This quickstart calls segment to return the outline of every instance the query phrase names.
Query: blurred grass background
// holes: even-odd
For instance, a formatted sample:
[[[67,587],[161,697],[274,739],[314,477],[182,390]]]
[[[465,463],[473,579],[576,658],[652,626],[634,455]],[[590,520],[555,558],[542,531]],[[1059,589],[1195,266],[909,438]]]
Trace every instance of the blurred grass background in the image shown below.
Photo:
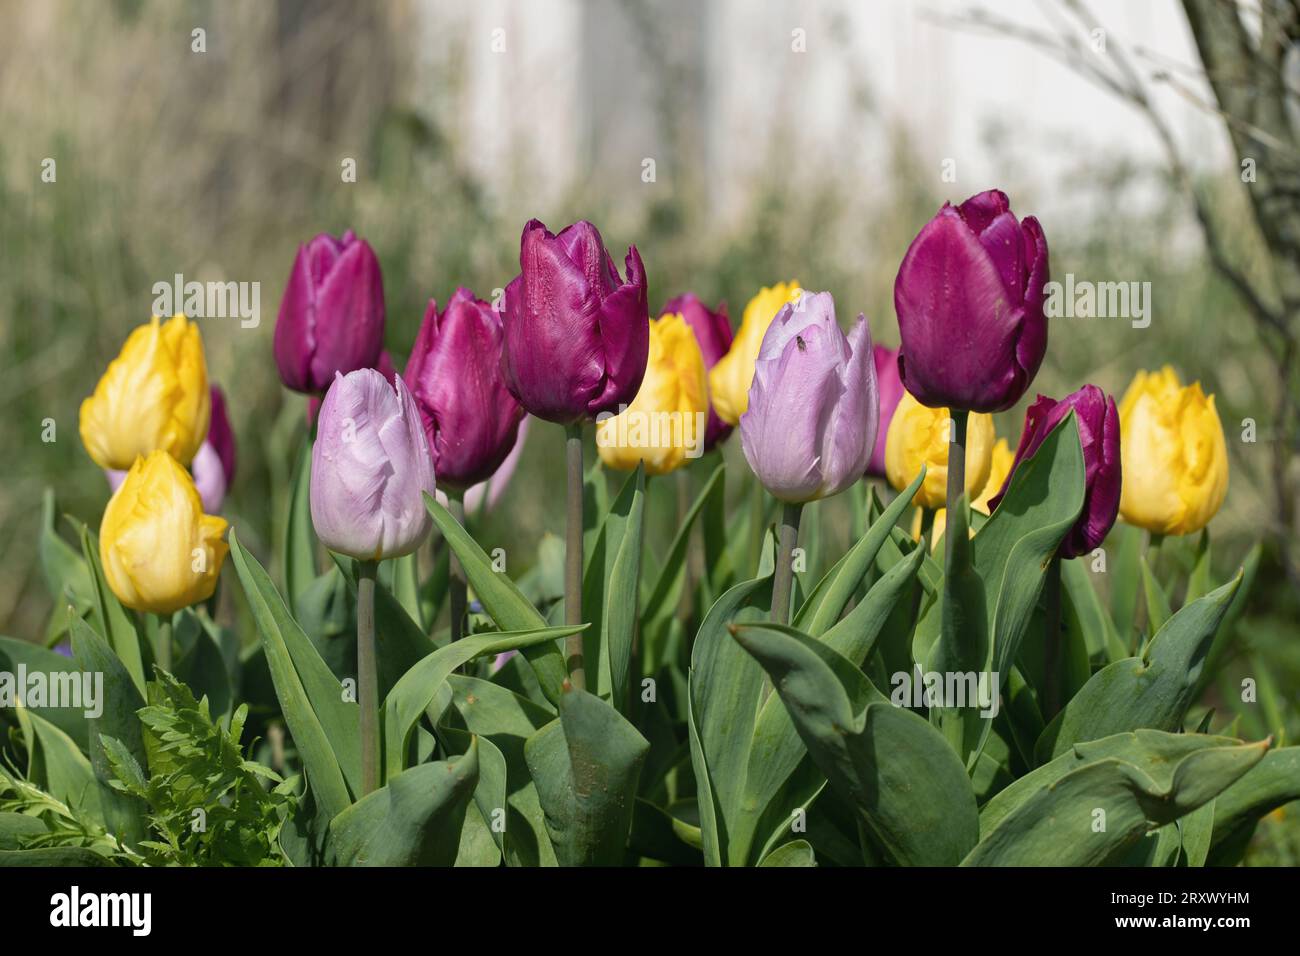
[[[729,304],[734,321],[758,286],[791,277],[834,294],[843,323],[865,311],[877,340],[897,345],[892,280],[907,243],[941,203],[995,185],[1008,191],[1020,216],[1035,211],[1042,198],[1010,122],[988,122],[981,145],[1002,173],[998,183],[946,186],[920,162],[906,132],[864,91],[854,99],[853,125],[887,144],[888,163],[867,183],[831,151],[813,161],[813,175],[787,177],[786,153],[798,140],[798,113],[778,117],[778,135],[754,141],[760,173],[746,180],[742,212],[720,225],[704,198],[708,185],[688,164],[650,190],[632,176],[622,192],[602,186],[595,152],[578,152],[562,194],[539,200],[530,170],[537,148],[506,114],[494,127],[509,168],[492,191],[474,173],[478,143],[457,123],[469,35],[441,34],[439,56],[417,65],[412,4],[241,0],[176,4],[152,0],[5,2],[0,50],[0,446],[6,450],[0,504],[0,632],[36,639],[51,609],[34,555],[42,488],[54,486],[61,508],[95,525],[109,490],[77,435],[77,409],[131,328],[148,319],[153,283],[173,277],[261,282],[261,325],[243,330],[236,319],[201,319],[211,378],[226,390],[239,448],[239,473],[224,510],[242,538],[266,558],[287,489],[292,450],[305,421],[304,399],[281,388],[270,349],[276,309],[296,248],[316,232],[354,229],[374,246],[383,266],[388,310],[386,342],[401,369],[429,296],[442,302],[462,283],[485,298],[515,275],[521,225],[534,216],[556,229],[580,217],[598,222],[617,261],[634,241],[647,264],[652,309],[684,289]],[[1090,381],[1119,396],[1137,370],[1170,363],[1217,394],[1233,471],[1227,503],[1212,525],[1218,575],[1226,578],[1269,521],[1267,445],[1239,441],[1242,419],[1254,417],[1264,438],[1278,383],[1240,304],[1208,265],[1185,205],[1161,168],[1118,156],[1082,151],[1053,186],[1095,213],[1045,222],[1055,275],[1148,279],[1157,291],[1160,319],[1141,335],[1112,334],[1111,320],[1056,321],[1036,390],[1058,396]],[[508,497],[482,530],[485,547],[506,547],[514,575],[529,567],[543,534],[563,530],[557,426],[536,423]],[[1275,562],[1266,555],[1240,635],[1239,668],[1267,667],[1293,725],[1300,661],[1300,611]],[[669,17],[653,16],[657,4],[627,1],[601,7],[636,24],[656,71],[662,168],[694,148],[686,99],[695,88],[673,61]],[[846,540],[847,505],[834,500],[818,506],[831,555]],[[1215,214],[1227,223],[1243,221],[1245,202],[1227,178],[1213,194]],[[672,533],[676,492],[660,482],[652,519],[662,539]],[[999,417],[999,432],[1015,446],[1025,403]],[[1246,229],[1227,229],[1235,261],[1251,261]],[[727,450],[733,491],[745,466],[735,439]],[[190,53],[190,30],[207,24],[207,54]],[[357,183],[340,181],[343,157],[357,159]],[[40,181],[44,158],[57,161],[57,183]],[[56,421],[57,441],[41,441],[46,418]]]

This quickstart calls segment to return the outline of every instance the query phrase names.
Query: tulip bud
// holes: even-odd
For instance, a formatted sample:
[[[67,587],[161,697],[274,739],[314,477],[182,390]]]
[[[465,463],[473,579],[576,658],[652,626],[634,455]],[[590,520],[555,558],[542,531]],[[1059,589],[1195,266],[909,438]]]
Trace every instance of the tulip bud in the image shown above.
[[[694,333],[702,355],[706,371],[711,370],[728,352],[733,342],[733,333],[725,304],[720,304],[715,311],[710,311],[694,293],[687,293],[670,300],[664,307],[660,315],[681,314]],[[732,426],[719,417],[716,408],[710,407],[704,448],[707,452],[731,435]]]
[[[1228,486],[1229,470],[1225,440],[1213,395],[1205,396],[1198,382],[1183,388],[1176,372],[1169,365],[1156,372],[1139,371],[1118,406],[1124,479],[1119,510],[1126,522],[1164,535],[1193,533],[1204,527],[1223,504]]]
[[[318,395],[329,388],[336,374],[374,366],[378,360],[383,340],[385,309],[380,265],[371,247],[348,230],[341,239],[322,233],[298,250],[280,306],[274,336],[274,351],[282,382],[292,390]]]
[[[1043,312],[1044,287],[1048,279],[1048,249],[1040,224],[1031,216],[1018,223],[1003,192],[994,190],[975,195],[957,207],[948,204],[919,232],[906,253],[896,279],[894,295],[901,339],[900,376],[907,390],[924,405],[990,412],[1008,409],[1023,395],[1039,368],[1047,346],[1047,323]]]
[[[708,399],[704,359],[694,334],[681,313],[662,316],[650,324],[647,369],[639,391],[631,404],[617,416],[603,417],[598,421],[596,443],[601,460],[608,467],[630,471],[644,461],[647,473],[654,475],[665,474],[682,465],[688,457],[697,457],[702,453],[706,430]]]
[[[905,392],[896,408],[889,427],[886,444],[886,476],[896,490],[905,489],[925,465],[926,475],[913,500],[914,504],[933,510],[945,507],[946,499],[948,454],[952,423],[948,408],[932,408],[920,404],[909,392]],[[991,452],[995,437],[992,416],[976,413],[968,417],[966,438],[965,489],[971,496],[986,485],[991,468]]]
[[[440,316],[435,301],[430,301],[403,376],[417,407],[433,458],[435,475],[442,486],[459,492],[488,479],[498,469],[513,447],[524,411],[506,387],[500,371],[502,348],[501,320],[488,303],[478,299],[467,289],[459,288]]]
[[[1061,558],[1070,558],[1089,553],[1101,543],[1114,523],[1119,505],[1121,484],[1120,424],[1114,401],[1096,386],[1087,385],[1058,402],[1042,395],[1029,407],[1011,473],[1036,452],[1048,435],[1072,410],[1075,414],[1083,452],[1086,488],[1083,509],[1073,528],[1067,533],[1058,551]],[[1001,491],[991,501],[992,508],[997,507],[1011,479],[1009,474]]]
[[[724,422],[735,425],[746,411],[756,362],[767,330],[784,305],[799,300],[803,292],[796,279],[769,287],[763,287],[747,304],[742,314],[741,326],[729,350],[709,371],[709,387],[714,409]]]
[[[898,350],[876,345],[872,348],[880,399],[880,418],[875,445],[868,467],[867,474],[881,477],[885,477],[885,448],[889,426],[896,408],[904,392],[898,369]]]
[[[503,319],[504,345],[501,368],[508,388],[528,413],[547,420],[568,425],[631,402],[641,383],[647,359],[649,322],[645,272],[635,246],[630,247],[625,262],[628,280],[623,283],[596,227],[584,220],[567,227],[556,237],[540,222],[532,219],[523,230],[520,257],[521,273],[506,286]]]
[[[130,469],[137,458],[161,449],[183,464],[189,465],[209,429],[210,399],[200,329],[179,313],[164,323],[157,317],[133,330],[91,394],[80,406],[80,434],[90,456],[102,469]]]
[[[833,298],[826,292],[806,295],[798,311],[791,302],[783,306],[765,333],[757,359],[746,412],[740,419],[742,446],[746,459],[764,487],[775,497],[786,502],[801,503],[838,494],[862,477],[874,445],[879,403],[869,329],[862,315],[847,338],[836,323]]]
[[[400,375],[390,385],[379,372],[365,367],[343,376],[340,372],[325,397],[317,425],[317,437],[312,453],[310,500],[312,519],[318,537],[328,549],[363,560],[380,560],[412,553],[429,533],[432,523],[421,494],[434,492],[434,472],[429,445],[415,404]]]
[[[132,609],[165,615],[211,597],[228,547],[221,538],[228,524],[222,518],[205,514],[191,475],[167,453],[158,449],[136,461],[105,508],[100,529],[100,557],[107,584],[122,604]]]

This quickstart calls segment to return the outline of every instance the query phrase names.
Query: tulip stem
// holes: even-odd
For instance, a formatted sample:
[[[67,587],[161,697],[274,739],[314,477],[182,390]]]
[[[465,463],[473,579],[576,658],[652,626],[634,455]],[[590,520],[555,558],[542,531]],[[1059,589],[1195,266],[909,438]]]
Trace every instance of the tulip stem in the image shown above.
[[[947,463],[946,528],[951,530],[956,508],[961,502],[964,506],[963,496],[965,489],[965,451],[967,433],[968,411],[963,409],[952,409],[951,414],[951,429]],[[950,572],[954,544],[952,536],[945,533],[945,570]]]
[[[773,590],[771,608],[773,622],[780,625],[788,625],[789,619],[793,578],[793,552],[797,544],[800,519],[803,505],[799,503],[785,502],[781,520],[778,530],[778,547],[774,571]]]
[[[583,444],[581,422],[566,426],[567,494],[566,551],[565,570],[565,622],[569,625],[582,624],[583,520]],[[585,688],[585,675],[583,659],[583,634],[577,633],[565,638],[565,654],[571,687],[581,690]]]
[[[357,585],[357,687],[360,716],[362,783],[360,796],[364,796],[378,789],[379,775],[378,724],[378,691],[374,612],[375,590],[378,561],[368,560],[358,562]]]
[[[172,632],[171,615],[158,615],[157,645],[158,649],[158,656],[157,663],[159,668],[170,673],[172,666]]]
[[[450,635],[453,642],[461,639],[465,633],[467,602],[467,583],[464,569],[453,549],[449,559],[449,575]],[[465,510],[462,494],[448,492],[449,513],[463,528],[465,524]]]
[[[1043,718],[1048,722],[1060,711],[1060,670],[1062,637],[1061,624],[1061,560],[1059,556],[1053,556],[1049,563],[1045,583],[1045,602],[1046,636],[1044,651],[1044,699]]]

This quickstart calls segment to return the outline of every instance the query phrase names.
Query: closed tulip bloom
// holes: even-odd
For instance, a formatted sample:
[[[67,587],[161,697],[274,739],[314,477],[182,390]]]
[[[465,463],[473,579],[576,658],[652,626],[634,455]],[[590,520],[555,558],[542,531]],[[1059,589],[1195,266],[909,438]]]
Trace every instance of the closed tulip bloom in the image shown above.
[[[629,248],[625,261],[627,280],[623,282],[594,224],[581,220],[553,236],[540,221],[532,220],[524,227],[520,256],[521,273],[506,286],[503,316],[504,342],[502,369],[508,387],[527,412],[546,420],[569,425],[631,402],[640,386],[647,360],[649,321],[645,271],[635,245]]]
[[[391,381],[397,373],[396,368],[387,349],[382,349],[376,362],[372,367],[382,375],[386,381]],[[322,403],[322,398],[315,395],[309,395],[307,403],[307,416],[309,426],[315,423]]]
[[[896,408],[904,392],[898,369],[898,350],[876,344],[872,349],[880,398],[880,418],[875,444],[868,468],[867,474],[881,477],[885,477],[885,449],[889,426]]]
[[[992,509],[990,502],[993,497],[999,494],[1010,473],[1014,457],[1005,438],[999,438],[993,448],[990,461],[990,472],[982,490],[971,502],[971,509],[987,516],[991,514]],[[946,527],[946,508],[941,508],[934,512],[931,533],[931,550],[935,551]],[[913,537],[919,540],[921,525],[921,514],[918,509],[914,518]],[[974,536],[974,528],[969,531]]]
[[[1201,530],[1221,507],[1228,487],[1229,471],[1225,440],[1213,395],[1205,396],[1199,383],[1184,387],[1173,368],[1166,366],[1157,372],[1139,371],[1118,407],[1124,480],[1119,510],[1126,522],[1160,534],[1188,534]]]
[[[927,407],[921,404],[908,392],[900,399],[889,426],[886,445],[886,475],[893,488],[904,490],[925,465],[925,477],[913,500],[916,505],[933,510],[946,507],[947,469],[951,422],[948,409]],[[990,414],[969,415],[966,438],[965,489],[972,496],[985,487],[991,468],[991,453],[995,438],[993,422]]]
[[[861,315],[847,338],[837,325],[832,296],[825,292],[805,296],[800,310],[787,302],[768,329],[759,352],[747,410],[740,420],[742,447],[748,463],[770,494],[784,502],[801,503],[838,494],[862,477],[873,448],[878,421],[878,396],[868,324]]]
[[[1049,434],[1072,410],[1075,414],[1082,446],[1085,469],[1085,499],[1081,514],[1062,542],[1058,551],[1061,558],[1070,558],[1089,553],[1101,544],[1116,519],[1121,493],[1120,421],[1114,401],[1095,385],[1087,385],[1059,401],[1040,395],[1028,410],[1011,473],[1035,453]],[[997,507],[1011,479],[1009,474],[1001,492],[991,500],[992,508]]]
[[[709,371],[709,387],[713,407],[720,419],[734,426],[747,409],[750,389],[754,376],[755,366],[766,332],[776,316],[786,303],[796,301],[803,293],[796,279],[761,289],[748,303],[743,311],[741,325],[729,350]]]
[[[222,539],[227,523],[223,518],[205,514],[191,475],[165,451],[157,450],[137,460],[105,508],[100,529],[100,557],[107,584],[122,604],[135,610],[166,615],[212,596],[228,546]]]
[[[704,360],[696,337],[681,314],[663,315],[651,324],[646,374],[636,397],[625,411],[616,416],[603,417],[598,421],[596,440],[599,455],[605,466],[621,470],[631,470],[644,461],[647,473],[655,475],[665,474],[682,465],[689,458],[702,454],[709,405]]]
[[[430,447],[416,406],[400,375],[390,383],[374,369],[364,368],[337,377],[325,397],[317,424],[317,437],[312,453],[310,500],[312,519],[318,538],[330,550],[362,560],[380,560],[412,553],[430,532],[432,522],[421,495],[434,493],[434,471]]]
[[[80,406],[80,436],[90,456],[101,468],[123,470],[131,468],[136,459],[161,449],[186,466],[190,463],[209,430],[210,398],[200,330],[181,313],[164,322],[157,317],[133,330],[89,397]]]
[[[340,239],[322,233],[298,250],[280,306],[274,336],[274,351],[282,382],[290,389],[309,394],[320,394],[330,387],[336,374],[376,366],[384,338],[385,306],[380,265],[371,247],[349,230]]]
[[[672,299],[664,306],[661,315],[681,314],[693,332],[698,343],[707,373],[730,351],[733,340],[733,333],[725,304],[719,304],[716,310],[709,310],[695,293],[687,293]],[[705,442],[705,451],[710,450],[731,435],[732,427],[718,415],[716,408],[710,407]]]
[[[898,271],[894,294],[901,339],[900,376],[907,390],[925,406],[992,412],[1008,409],[1023,395],[1038,370],[1046,350],[1047,325],[1043,310],[1045,285],[1049,277],[1048,248],[1041,226],[1033,216],[1017,222],[1005,194],[994,189],[971,197],[959,206],[945,205],[912,242]]]
[[[441,315],[434,300],[430,302],[403,376],[417,407],[433,457],[435,474],[442,487],[460,492],[491,477],[514,447],[520,422],[525,413],[506,386],[500,370],[502,350],[501,319],[488,303],[475,297],[468,289],[458,288]]]

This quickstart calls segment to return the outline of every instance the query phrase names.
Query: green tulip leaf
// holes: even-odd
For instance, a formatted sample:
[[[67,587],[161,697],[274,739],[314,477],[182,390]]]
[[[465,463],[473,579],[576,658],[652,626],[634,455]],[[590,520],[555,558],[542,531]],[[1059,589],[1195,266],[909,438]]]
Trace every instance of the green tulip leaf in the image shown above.
[[[145,694],[145,667],[141,649],[141,640],[132,618],[108,586],[99,560],[99,542],[95,534],[83,525],[80,530],[83,556],[90,571],[94,589],[97,631],[106,639],[126,668],[141,695]]]
[[[65,608],[71,606],[76,616],[85,618],[95,606],[95,589],[90,570],[84,558],[58,534],[55,525],[56,506],[53,490],[48,488],[43,492],[41,531],[38,543],[38,554],[46,586],[54,605],[50,629],[46,635],[46,644],[53,644],[66,632],[68,619]]]
[[[313,443],[310,434],[303,439],[293,471],[283,554],[283,578],[288,606],[294,614],[298,613],[298,599],[318,578],[317,559],[317,542],[310,510],[310,478]]]
[[[758,865],[762,867],[816,867],[817,863],[813,848],[806,840],[795,840],[778,847],[765,856]]]
[[[598,624],[584,642],[584,663],[588,674],[594,676],[598,694],[612,700],[620,710],[625,710],[632,648],[638,612],[645,499],[645,475],[643,467],[639,466],[629,477],[601,523],[584,575],[582,618]]]
[[[1269,751],[1257,765],[1221,793],[1216,798],[1211,844],[1216,848],[1230,841],[1234,836],[1251,830],[1260,818],[1278,808],[1300,798],[1300,747],[1287,747]]]
[[[711,473],[680,522],[663,564],[645,602],[642,614],[642,633],[656,634],[669,623],[678,609],[686,576],[687,554],[694,525],[725,483],[725,465],[720,462]]]

